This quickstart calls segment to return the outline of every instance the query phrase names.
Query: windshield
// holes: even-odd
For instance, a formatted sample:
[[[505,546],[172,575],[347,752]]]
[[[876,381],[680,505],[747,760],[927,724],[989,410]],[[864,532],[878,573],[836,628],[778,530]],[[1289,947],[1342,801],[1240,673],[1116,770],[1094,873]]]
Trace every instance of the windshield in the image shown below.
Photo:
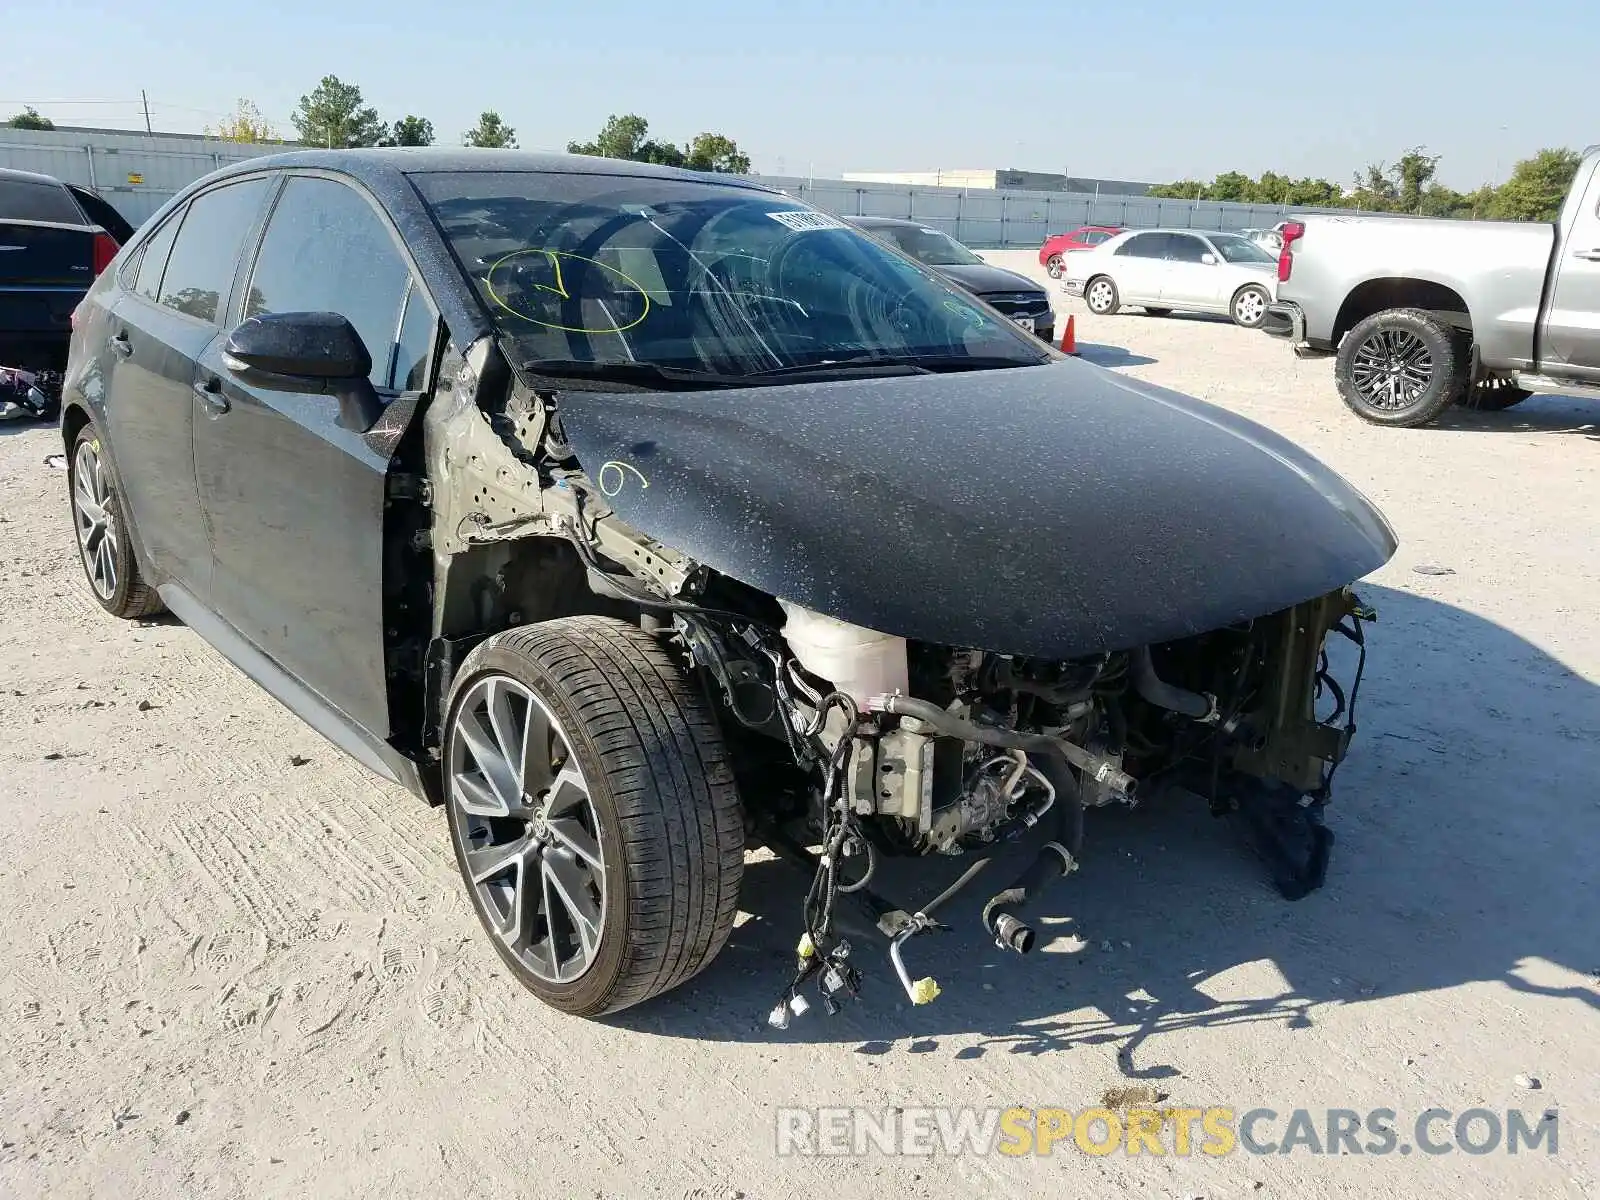
[[[940,278],[834,218],[779,195],[696,181],[578,174],[477,172],[420,174],[412,177],[501,333],[514,341],[519,359],[637,364],[730,376],[748,376],[838,362],[879,358],[992,366],[1037,364],[1049,358],[1042,345]]]
[[[896,245],[903,251],[924,264],[937,267],[952,266],[983,265],[984,260],[947,234],[932,228],[907,225],[868,226],[867,231]]]
[[[1244,237],[1234,236],[1212,236],[1210,240],[1225,261],[1238,264],[1255,263],[1275,264],[1277,259],[1257,244]]]

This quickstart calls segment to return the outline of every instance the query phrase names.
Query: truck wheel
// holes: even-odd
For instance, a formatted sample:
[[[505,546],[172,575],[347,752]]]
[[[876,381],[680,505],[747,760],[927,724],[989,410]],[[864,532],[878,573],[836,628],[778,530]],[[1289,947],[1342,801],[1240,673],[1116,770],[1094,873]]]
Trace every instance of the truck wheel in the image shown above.
[[[1046,268],[1049,277],[1053,279],[1058,279],[1062,277],[1064,265],[1061,254],[1053,254],[1047,259]]]
[[[1230,314],[1234,322],[1243,328],[1254,329],[1260,326],[1264,318],[1270,298],[1266,290],[1259,285],[1249,284],[1239,289],[1233,296],[1230,307]]]
[[[444,733],[445,805],[456,857],[475,910],[509,971],[540,999],[570,1014],[593,1016],[635,1005],[682,983],[706,966],[724,946],[736,916],[745,840],[741,806],[726,748],[708,704],[664,646],[631,624],[582,615],[525,626],[491,636],[466,658],[452,687]]]
[[[1336,353],[1335,376],[1340,396],[1350,409],[1369,422],[1396,427],[1417,427],[1434,421],[1454,400],[1461,390],[1465,368],[1450,328],[1425,310],[1409,308],[1382,311],[1365,318],[1345,335]]]
[[[1100,315],[1114,315],[1120,310],[1120,300],[1117,288],[1111,279],[1102,275],[1090,279],[1085,286],[1084,297],[1086,305],[1093,314]]]
[[[1519,387],[1509,379],[1497,378],[1488,378],[1466,388],[1457,403],[1459,407],[1477,411],[1490,412],[1504,411],[1526,400],[1532,393]]]

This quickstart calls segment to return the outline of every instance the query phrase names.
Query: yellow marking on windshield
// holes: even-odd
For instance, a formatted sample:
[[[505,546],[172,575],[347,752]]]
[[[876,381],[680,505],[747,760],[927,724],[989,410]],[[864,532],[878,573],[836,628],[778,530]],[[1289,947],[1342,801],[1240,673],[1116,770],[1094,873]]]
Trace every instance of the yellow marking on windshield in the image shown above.
[[[617,268],[589,257],[563,251],[540,248],[532,248],[511,252],[491,265],[484,278],[484,286],[493,304],[520,320],[557,331],[588,335],[607,334],[620,334],[641,324],[648,316],[651,305],[649,294],[638,282]],[[641,304],[638,315],[625,323],[612,318],[612,325],[594,328],[568,325],[545,320],[518,309],[496,288],[495,277],[509,262],[535,255],[542,256],[555,273],[555,287],[535,280],[530,281],[530,290],[552,294],[568,301],[582,302],[583,296],[574,298],[567,289],[559,260],[565,259],[594,266],[622,283],[615,291],[622,296],[637,295]],[[604,299],[596,296],[602,307],[605,312]]]
[[[626,484],[627,472],[637,478],[643,489],[651,486],[645,476],[636,468],[628,463],[611,459],[600,466],[596,481],[603,494],[608,497],[615,497]]]

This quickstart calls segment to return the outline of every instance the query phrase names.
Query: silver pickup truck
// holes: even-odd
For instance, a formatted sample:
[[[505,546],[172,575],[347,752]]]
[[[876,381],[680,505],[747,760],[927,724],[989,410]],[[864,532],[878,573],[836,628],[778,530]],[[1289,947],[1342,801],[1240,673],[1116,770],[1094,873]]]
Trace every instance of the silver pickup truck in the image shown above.
[[[1373,423],[1409,427],[1431,423],[1451,404],[1490,410],[1509,408],[1534,392],[1559,391],[1600,397],[1600,146],[1586,152],[1556,224],[1419,219],[1393,216],[1304,215],[1287,222],[1279,262],[1277,300],[1267,311],[1262,330],[1291,340],[1300,355],[1333,354],[1339,394],[1354,412]]]

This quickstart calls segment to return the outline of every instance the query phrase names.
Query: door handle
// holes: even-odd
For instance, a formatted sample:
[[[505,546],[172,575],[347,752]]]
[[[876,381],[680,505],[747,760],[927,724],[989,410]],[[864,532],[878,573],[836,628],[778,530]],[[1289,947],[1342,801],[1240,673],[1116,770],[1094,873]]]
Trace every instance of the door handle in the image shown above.
[[[227,413],[230,409],[230,403],[222,391],[221,381],[214,377],[202,382],[197,382],[192,386],[195,393],[205,407],[209,415],[215,416]]]
[[[108,345],[116,354],[123,358],[129,358],[133,352],[132,344],[125,331],[108,338]]]
[[[1596,248],[1584,251],[1574,251],[1573,256],[1577,258],[1589,261],[1600,262],[1600,248]]]

